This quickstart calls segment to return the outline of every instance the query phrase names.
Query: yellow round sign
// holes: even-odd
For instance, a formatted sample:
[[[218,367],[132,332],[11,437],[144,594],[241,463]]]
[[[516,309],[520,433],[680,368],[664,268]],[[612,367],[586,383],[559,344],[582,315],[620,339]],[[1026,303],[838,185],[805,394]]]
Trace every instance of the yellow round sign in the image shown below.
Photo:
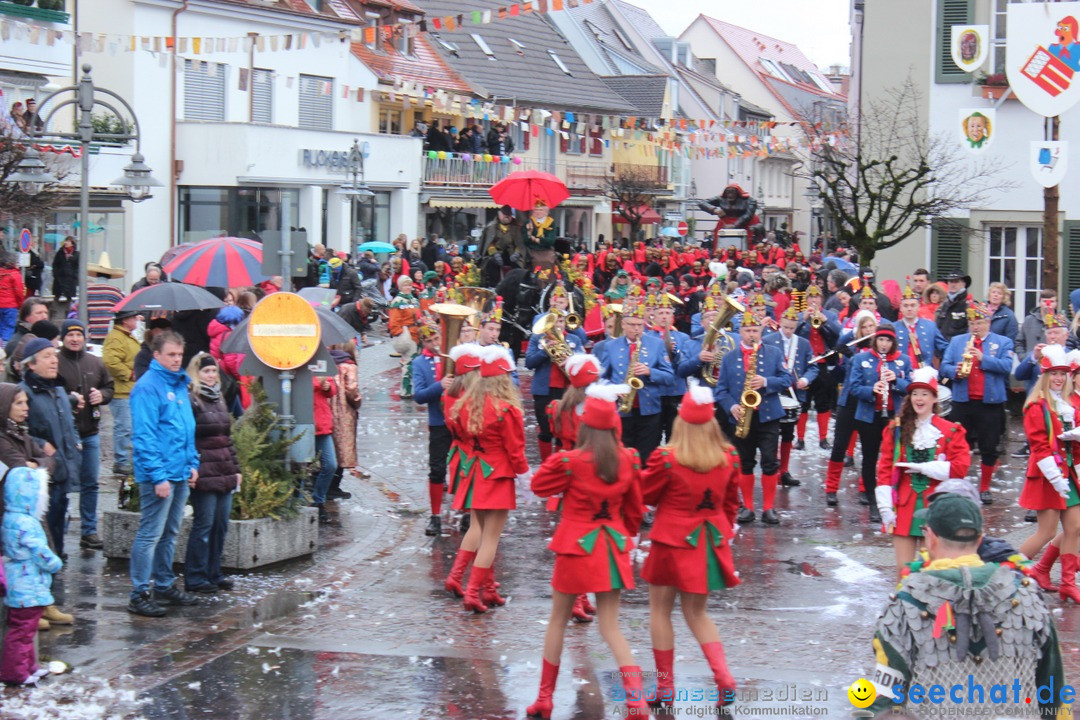
[[[247,331],[250,346],[258,359],[270,367],[281,370],[291,370],[306,364],[317,352],[321,337],[321,325],[315,310],[305,299],[294,293],[276,292],[263,298],[251,312]]]

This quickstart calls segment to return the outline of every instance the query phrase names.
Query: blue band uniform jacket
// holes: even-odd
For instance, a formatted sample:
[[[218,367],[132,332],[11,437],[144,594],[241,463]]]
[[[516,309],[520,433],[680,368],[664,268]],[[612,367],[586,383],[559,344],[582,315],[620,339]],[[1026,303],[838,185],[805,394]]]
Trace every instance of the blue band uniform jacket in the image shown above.
[[[659,338],[644,333],[638,343],[638,362],[650,367],[650,374],[639,378],[644,382],[643,388],[636,395],[641,415],[649,415],[658,414],[661,409],[661,398],[664,388],[674,380],[674,372],[665,347]],[[616,384],[622,383],[628,378],[629,360],[629,344],[625,336],[606,342],[602,377]]]
[[[534,396],[545,396],[550,394],[550,379],[552,368],[550,357],[545,349],[540,346],[540,342],[545,336],[534,334],[530,337],[525,358],[525,366],[534,371],[531,387],[531,391]],[[564,339],[575,354],[584,352],[583,345],[577,335],[564,331]],[[565,386],[569,386],[568,379]]]
[[[1004,336],[988,333],[983,341],[983,359],[979,365],[984,374],[984,392],[982,402],[986,404],[998,404],[1006,402],[1007,383],[1012,367],[1014,342]],[[971,337],[970,332],[953,337],[946,351],[940,369],[941,376],[952,380],[953,402],[969,402],[967,379],[956,380],[956,371],[968,342]]]
[[[661,396],[666,397],[675,396],[680,397],[686,393],[686,384],[685,377],[679,375],[677,369],[686,350],[694,344],[689,335],[670,327],[669,332],[669,340],[673,349],[669,353],[666,343],[664,347],[673,370],[673,380],[662,389]],[[661,330],[655,329],[646,330],[646,334],[658,338],[663,344],[663,334]]]
[[[852,356],[853,364],[849,379],[849,397],[857,402],[855,413],[855,420],[872,424],[881,413],[876,407],[877,397],[873,389],[874,384],[880,379],[882,358],[876,351],[865,351]],[[892,408],[889,414],[890,418],[898,413],[909,384],[911,367],[910,359],[895,352],[890,358],[884,361],[886,368],[893,371],[898,378],[890,384],[890,393]]]
[[[784,340],[781,332],[775,332],[764,336],[762,342],[777,348],[784,359],[784,366],[792,375],[792,387],[796,387],[799,379],[805,379],[809,385],[817,378],[819,371],[819,365],[809,365],[812,353],[809,341],[797,335],[792,335],[792,340],[796,345],[793,368],[787,368],[787,360],[784,350]],[[805,403],[807,393],[805,389],[796,389],[795,394],[800,403]]]
[[[763,344],[758,348],[756,373],[766,378],[766,386],[758,391],[762,396],[762,402],[756,411],[762,424],[780,419],[784,414],[779,398],[779,393],[792,386],[792,377],[783,367],[782,353],[775,346]],[[735,420],[731,413],[731,407],[739,403],[745,384],[746,373],[744,369],[741,343],[725,355],[720,368],[720,376],[713,395],[734,424]]]

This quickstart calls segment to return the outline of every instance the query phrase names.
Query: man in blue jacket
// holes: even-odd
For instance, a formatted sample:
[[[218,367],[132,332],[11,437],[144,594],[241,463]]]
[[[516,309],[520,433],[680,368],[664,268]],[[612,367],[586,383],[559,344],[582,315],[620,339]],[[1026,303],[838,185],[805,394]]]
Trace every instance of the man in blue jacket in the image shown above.
[[[817,364],[810,365],[811,349],[809,341],[795,333],[799,321],[798,313],[790,306],[781,316],[779,321],[780,331],[763,336],[763,343],[775,347],[780,350],[783,356],[783,367],[792,377],[793,388],[786,391],[779,396],[784,410],[784,415],[780,421],[780,483],[787,488],[801,485],[801,481],[793,477],[789,471],[790,456],[795,436],[796,427],[802,406],[807,400],[807,389],[816,378],[821,367]]]
[[[989,332],[991,312],[985,303],[971,302],[968,307],[967,316],[970,332],[954,336],[945,352],[940,369],[940,376],[953,380],[953,408],[952,419],[963,425],[969,436],[977,437],[981,457],[980,476],[980,499],[985,506],[993,503],[990,487],[998,456],[998,445],[1005,428],[1004,404],[1007,398],[1007,381],[1012,368],[1014,343],[1011,339]],[[962,377],[958,371],[966,352],[970,352],[972,360],[970,373]]]
[[[413,398],[416,403],[426,405],[428,411],[429,495],[431,514],[425,532],[426,536],[433,537],[441,534],[441,511],[446,480],[447,458],[452,442],[452,437],[446,425],[441,401],[444,390],[449,387],[453,378],[443,376],[443,359],[439,353],[441,336],[438,327],[431,325],[422,325],[420,329],[421,351],[412,361]]]
[[[556,335],[561,336],[573,354],[584,352],[583,344],[577,335],[567,332],[565,328],[565,316],[555,308],[556,321],[553,330],[547,334],[534,334],[530,337],[525,356],[525,367],[534,371],[531,386],[538,429],[538,447],[541,460],[545,460],[553,451],[553,434],[550,427],[546,411],[548,404],[560,400],[570,383],[561,366],[553,364],[547,349],[557,344]]]
[[[819,448],[830,451],[831,446],[828,440],[829,423],[838,398],[838,384],[831,371],[839,361],[838,355],[835,360],[819,361],[817,374],[806,390],[806,396],[797,425],[797,438],[793,449],[803,450],[805,446],[804,440],[809,411],[812,405],[816,411],[819,439]],[[806,292],[806,311],[800,314],[796,334],[806,339],[810,346],[812,357],[823,356],[836,345],[842,330],[837,314],[830,310],[823,309],[823,293],[817,285],[810,285]]]
[[[189,378],[182,368],[185,341],[171,330],[155,335],[151,345],[153,357],[148,370],[135,384],[130,397],[133,432],[134,473],[139,492],[141,518],[131,552],[130,573],[133,586],[128,609],[131,613],[151,617],[162,617],[166,610],[156,601],[161,600],[174,605],[195,605],[198,599],[174,585],[175,577],[172,570],[176,537],[180,527],[187,498],[198,477],[199,456],[195,448],[195,422],[188,391]]]
[[[744,506],[736,517],[741,525],[755,521],[753,491],[756,460],[759,451],[761,459],[763,508],[762,521],[767,524],[779,524],[779,519],[773,508],[779,476],[778,446],[780,433],[779,420],[784,414],[778,394],[792,386],[792,376],[784,369],[782,352],[775,347],[761,343],[761,322],[753,313],[745,312],[739,327],[740,345],[723,356],[718,381],[713,394],[717,402],[727,413],[732,427],[737,427],[745,412],[752,413],[748,432],[744,438],[732,437],[740,458],[740,484]],[[740,402],[744,389],[748,387],[761,395],[761,401],[756,409],[744,408]],[[756,356],[756,361],[751,365],[751,358]]]

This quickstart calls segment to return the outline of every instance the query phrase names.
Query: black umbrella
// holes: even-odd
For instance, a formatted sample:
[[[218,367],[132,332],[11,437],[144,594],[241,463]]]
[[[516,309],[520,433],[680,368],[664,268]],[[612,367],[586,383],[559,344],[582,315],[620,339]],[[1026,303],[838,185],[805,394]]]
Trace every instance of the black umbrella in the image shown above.
[[[353,341],[358,335],[357,331],[343,319],[333,312],[325,308],[315,307],[315,311],[321,325],[321,344],[326,346]],[[246,353],[250,351],[250,347],[248,343],[248,326],[249,318],[246,318],[238,324],[221,345],[221,352],[226,353]]]
[[[156,312],[168,312],[215,309],[225,307],[222,301],[204,288],[198,286],[172,282],[165,282],[143,287],[114,305],[113,311]]]

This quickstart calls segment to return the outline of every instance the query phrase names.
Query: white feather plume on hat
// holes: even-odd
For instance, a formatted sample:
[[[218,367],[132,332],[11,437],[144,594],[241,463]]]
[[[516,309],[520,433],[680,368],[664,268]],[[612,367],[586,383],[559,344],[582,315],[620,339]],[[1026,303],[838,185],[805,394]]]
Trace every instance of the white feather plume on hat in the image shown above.
[[[912,370],[909,378],[911,383],[921,383],[929,385],[933,381],[937,381],[939,376],[937,370],[932,367],[921,367]]]
[[[713,390],[708,386],[703,385],[695,378],[691,378],[687,380],[688,393],[689,397],[695,404],[702,405],[712,405],[714,402]]]
[[[483,347],[475,343],[463,343],[452,348],[449,353],[450,359],[456,362],[462,357],[467,355],[471,357],[480,357]]]
[[[586,396],[592,397],[611,402],[616,402],[620,396],[630,393],[630,387],[626,384],[613,384],[601,382],[597,382],[586,388]]]
[[[584,353],[578,353],[573,355],[565,361],[563,368],[567,375],[573,375],[579,373],[585,365],[594,365],[598,374],[601,368],[600,362],[595,356]]]
[[[1045,345],[1042,349],[1043,360],[1040,364],[1044,367],[1069,367],[1070,363],[1067,357],[1064,347],[1059,345]]]
[[[483,363],[491,364],[503,359],[512,367],[515,365],[512,355],[508,349],[501,345],[478,346],[480,351],[475,355],[478,355]]]

